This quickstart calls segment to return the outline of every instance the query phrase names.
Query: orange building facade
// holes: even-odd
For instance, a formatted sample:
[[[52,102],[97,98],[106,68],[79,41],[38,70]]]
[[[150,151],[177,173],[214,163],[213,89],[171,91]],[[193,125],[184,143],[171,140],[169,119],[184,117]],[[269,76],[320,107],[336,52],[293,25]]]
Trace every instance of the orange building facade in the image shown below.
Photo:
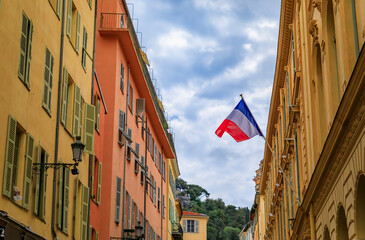
[[[134,229],[137,224],[144,225],[145,239],[152,240],[166,239],[166,216],[165,212],[167,187],[166,182],[166,159],[176,159],[175,152],[171,135],[168,131],[168,126],[159,100],[154,89],[146,64],[147,60],[140,47],[125,1],[106,0],[98,3],[95,67],[94,98],[96,109],[95,144],[91,183],[93,191],[90,202],[90,228],[92,239],[120,239],[127,236],[130,229]]]

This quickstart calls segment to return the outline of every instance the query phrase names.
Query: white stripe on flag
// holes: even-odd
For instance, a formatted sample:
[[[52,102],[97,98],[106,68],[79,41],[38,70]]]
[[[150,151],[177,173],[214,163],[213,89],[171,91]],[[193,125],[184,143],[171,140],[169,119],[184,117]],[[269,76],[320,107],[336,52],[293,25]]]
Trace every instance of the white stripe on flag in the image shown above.
[[[255,127],[241,111],[237,109],[234,109],[227,118],[228,119],[235,123],[249,138],[251,138],[259,134],[258,130]]]

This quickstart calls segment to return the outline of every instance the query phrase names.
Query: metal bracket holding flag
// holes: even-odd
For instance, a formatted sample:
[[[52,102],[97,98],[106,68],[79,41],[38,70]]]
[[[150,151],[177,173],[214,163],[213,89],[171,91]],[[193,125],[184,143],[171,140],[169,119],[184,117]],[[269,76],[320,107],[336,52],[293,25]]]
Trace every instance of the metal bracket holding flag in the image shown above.
[[[300,207],[301,203],[297,194],[294,190],[291,182],[286,175],[278,161],[278,160],[271,147],[267,140],[263,134],[244,99],[242,94],[240,94],[241,100],[233,110],[221,124],[215,132],[218,137],[222,137],[225,131],[234,138],[238,142],[244,141],[252,138],[257,135],[261,136],[264,140],[276,162],[279,167],[279,172],[283,175],[287,182],[291,190],[295,195],[297,201]]]

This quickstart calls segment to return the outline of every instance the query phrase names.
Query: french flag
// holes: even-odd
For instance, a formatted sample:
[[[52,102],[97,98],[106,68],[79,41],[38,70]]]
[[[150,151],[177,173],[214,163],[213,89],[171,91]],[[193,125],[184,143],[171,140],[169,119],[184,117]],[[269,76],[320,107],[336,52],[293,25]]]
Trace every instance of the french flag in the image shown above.
[[[249,109],[242,98],[238,104],[228,116],[222,123],[215,132],[218,137],[222,137],[225,131],[232,136],[237,142],[239,142],[250,139],[257,135],[264,137],[259,127]]]

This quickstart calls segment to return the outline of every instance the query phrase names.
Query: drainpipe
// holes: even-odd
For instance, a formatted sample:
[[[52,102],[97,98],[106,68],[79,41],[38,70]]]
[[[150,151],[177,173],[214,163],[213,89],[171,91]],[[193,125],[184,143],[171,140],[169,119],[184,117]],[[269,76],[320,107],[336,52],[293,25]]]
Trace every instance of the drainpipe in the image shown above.
[[[58,163],[58,156],[59,136],[60,115],[61,103],[61,95],[62,83],[63,61],[64,38],[65,18],[65,12],[66,0],[63,0],[61,28],[60,50],[59,69],[58,93],[57,106],[56,127],[55,140],[55,144],[54,163]],[[57,234],[55,228],[55,211],[56,195],[57,173],[57,168],[54,168],[53,175],[53,183],[52,204],[51,227],[52,234],[53,238],[57,239]]]
[[[313,205],[314,204],[310,203],[309,215],[310,221],[310,226],[311,240],[316,240],[315,226],[315,222],[313,209]]]
[[[125,186],[125,178],[126,166],[127,148],[127,143],[126,141],[124,148],[124,157],[123,176],[123,192],[122,199],[123,203],[122,216],[122,239],[124,239],[125,218],[125,212],[126,204],[125,206],[126,199],[124,199],[125,191],[126,191]],[[128,123],[128,107],[129,96],[131,93],[128,94],[129,89],[128,89],[127,89],[126,100],[127,105],[126,103],[125,120],[125,131],[128,131],[128,127],[127,129]],[[128,88],[128,82],[130,87],[130,66],[128,66],[127,81],[127,87]],[[126,132],[127,134],[129,133],[127,132]]]
[[[144,170],[145,168],[144,177],[144,208],[143,213],[144,218],[143,220],[144,234],[144,238],[145,240],[147,236],[146,221],[146,195],[148,188],[147,180],[148,176],[146,172],[147,166],[147,154],[148,144],[147,146],[148,140],[148,130],[147,115],[145,121],[146,121],[145,130],[145,161]]]
[[[97,18],[97,0],[95,0],[95,4],[94,23],[94,27],[93,46],[93,50],[92,65],[91,90],[91,104],[94,104],[94,82],[95,62],[95,58],[96,38]],[[92,198],[91,193],[91,189],[93,188],[93,184],[91,180],[92,175],[92,171],[93,157],[92,155],[89,155],[88,182],[89,189],[88,208],[88,212],[87,225],[89,228],[90,224],[90,199]],[[89,236],[89,231],[87,231],[87,239],[91,239],[91,236]]]

